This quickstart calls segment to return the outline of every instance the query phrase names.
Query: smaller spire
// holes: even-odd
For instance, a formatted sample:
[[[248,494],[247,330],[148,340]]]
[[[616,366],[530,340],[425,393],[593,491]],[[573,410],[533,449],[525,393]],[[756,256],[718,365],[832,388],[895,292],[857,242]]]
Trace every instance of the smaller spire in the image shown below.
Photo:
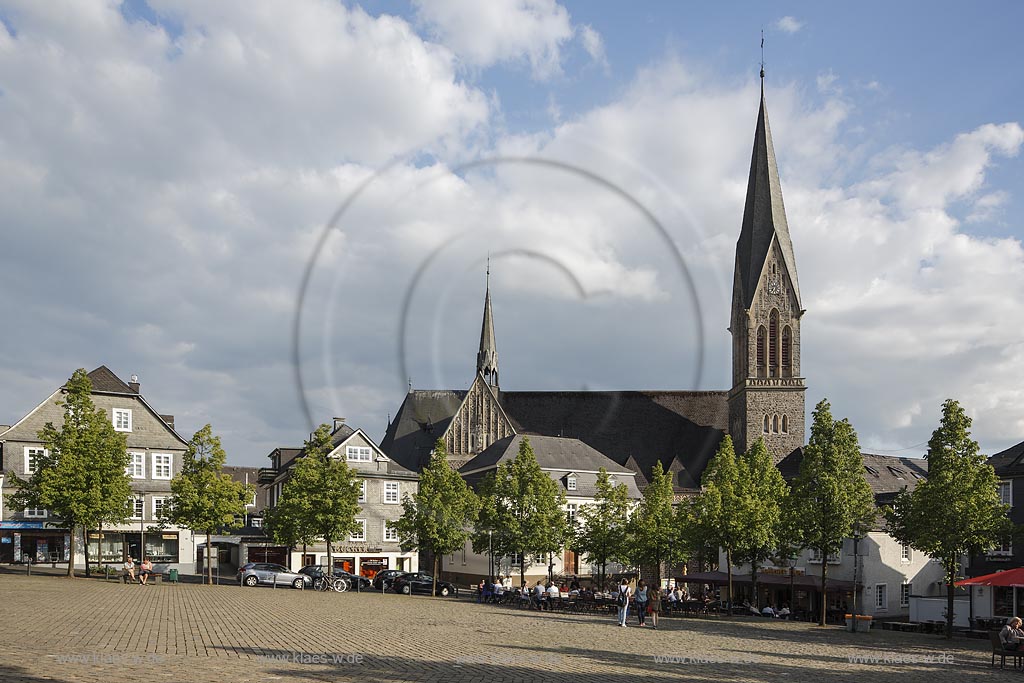
[[[487,260],[485,297],[480,344],[477,359],[477,372],[483,375],[491,386],[498,387],[498,361],[489,288],[489,254]]]

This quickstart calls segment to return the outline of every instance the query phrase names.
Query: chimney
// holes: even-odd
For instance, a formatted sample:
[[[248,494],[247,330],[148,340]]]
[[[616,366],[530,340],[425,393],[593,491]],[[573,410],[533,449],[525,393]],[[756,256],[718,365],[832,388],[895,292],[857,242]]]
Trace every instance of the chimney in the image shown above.
[[[131,391],[137,394],[139,393],[140,389],[139,379],[137,375],[132,374],[130,378],[129,387]]]
[[[175,427],[175,420],[174,415],[160,415],[160,417],[173,431]]]
[[[346,418],[342,417],[333,417],[333,428],[332,433],[337,432],[340,427],[344,425]]]

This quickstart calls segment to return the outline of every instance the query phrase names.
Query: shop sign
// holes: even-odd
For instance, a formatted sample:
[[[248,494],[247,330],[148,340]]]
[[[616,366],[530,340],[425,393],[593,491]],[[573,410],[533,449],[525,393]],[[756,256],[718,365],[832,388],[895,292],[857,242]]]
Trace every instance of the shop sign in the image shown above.
[[[43,529],[43,522],[17,521],[4,521],[0,523],[0,529]]]

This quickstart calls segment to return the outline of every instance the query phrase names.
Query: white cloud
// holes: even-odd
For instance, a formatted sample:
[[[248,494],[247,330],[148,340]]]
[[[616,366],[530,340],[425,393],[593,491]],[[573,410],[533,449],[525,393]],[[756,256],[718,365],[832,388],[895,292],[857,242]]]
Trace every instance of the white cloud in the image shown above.
[[[574,26],[568,11],[554,0],[490,0],[486,2],[471,0],[415,0],[418,17],[442,43],[452,49],[465,64],[482,69],[503,62],[528,61],[534,79],[545,80],[562,72],[562,51],[577,33],[583,48],[595,63],[605,64],[603,41],[599,33],[587,25]]]
[[[802,22],[791,16],[784,16],[774,23],[775,28],[786,33],[793,34],[801,30],[805,24]]]

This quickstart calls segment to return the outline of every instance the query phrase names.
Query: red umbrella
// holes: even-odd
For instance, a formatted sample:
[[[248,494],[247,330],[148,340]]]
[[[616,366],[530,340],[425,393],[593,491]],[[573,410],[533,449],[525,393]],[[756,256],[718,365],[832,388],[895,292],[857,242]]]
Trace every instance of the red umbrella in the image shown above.
[[[971,586],[976,585],[981,586],[1024,587],[1024,567],[1017,568],[966,579],[955,582],[955,586]]]

